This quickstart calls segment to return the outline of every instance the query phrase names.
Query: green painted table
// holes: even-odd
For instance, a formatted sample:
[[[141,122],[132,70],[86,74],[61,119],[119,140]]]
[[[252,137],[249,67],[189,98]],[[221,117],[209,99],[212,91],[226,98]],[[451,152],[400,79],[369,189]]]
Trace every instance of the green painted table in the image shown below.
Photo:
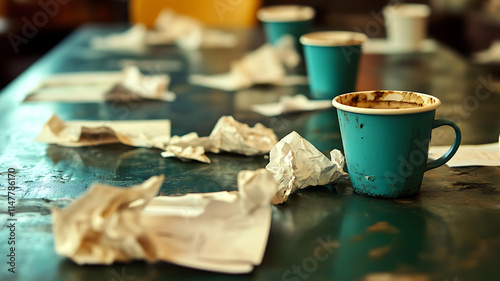
[[[261,86],[235,93],[194,86],[187,83],[187,73],[217,73],[227,71],[231,61],[263,43],[263,36],[257,30],[237,30],[243,46],[230,50],[184,51],[172,46],[152,48],[141,54],[96,52],[89,49],[89,38],[119,30],[125,27],[88,26],[78,30],[18,78],[0,94],[0,153],[1,157],[0,236],[0,280],[152,280],[175,279],[198,280],[377,280],[373,274],[384,272],[414,278],[410,280],[497,280],[500,275],[500,167],[439,168],[426,173],[420,194],[416,197],[398,200],[383,200],[364,197],[353,193],[348,179],[331,185],[311,188],[292,195],[286,204],[273,207],[273,222],[263,263],[247,275],[226,275],[185,268],[166,263],[149,264],[141,262],[108,266],[80,266],[55,254],[49,207],[66,205],[70,198],[79,197],[94,181],[123,187],[139,183],[153,175],[165,174],[167,179],[161,189],[161,195],[179,195],[191,192],[206,192],[236,189],[236,176],[239,170],[263,168],[269,161],[263,157],[245,157],[226,154],[210,155],[211,165],[161,158],[159,150],[112,145],[87,148],[69,148],[37,143],[33,141],[45,121],[54,113],[66,120],[84,119],[103,120],[171,119],[172,133],[179,135],[194,131],[207,136],[220,116],[232,115],[238,120],[252,125],[258,121],[274,129],[280,139],[294,129],[325,153],[332,149],[342,147],[335,111],[330,110],[268,118],[249,111],[250,104],[276,101],[282,96],[308,92],[307,87],[279,87]],[[363,55],[358,90],[401,89],[429,93],[442,99],[443,104],[436,117],[453,119],[462,128],[464,145],[496,142],[500,131],[500,97],[491,84],[491,75],[469,65],[449,49],[440,46],[435,53],[407,55]],[[117,70],[130,61],[140,63],[146,73],[169,73],[172,78],[171,88],[178,96],[175,102],[107,103],[62,103],[54,102],[22,103],[23,98],[47,75],[64,72]],[[8,272],[9,237],[7,192],[9,167],[16,170],[15,210],[16,274]],[[452,133],[443,129],[433,136],[433,145],[451,144]],[[384,221],[393,226],[381,231],[374,231],[373,226],[382,226]]]

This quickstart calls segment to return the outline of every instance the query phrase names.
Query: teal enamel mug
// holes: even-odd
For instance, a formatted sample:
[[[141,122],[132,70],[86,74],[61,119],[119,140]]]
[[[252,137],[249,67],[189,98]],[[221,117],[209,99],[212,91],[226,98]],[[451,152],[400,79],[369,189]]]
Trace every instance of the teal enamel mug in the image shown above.
[[[311,96],[316,99],[326,99],[330,100],[341,94],[355,91],[362,45],[368,39],[365,34],[355,32],[339,31],[327,31],[304,34],[300,39],[304,49],[304,53],[310,88]]]
[[[438,98],[425,94],[401,91],[366,91],[344,94],[333,98],[333,104],[337,109],[341,135],[349,175],[355,192],[361,194],[375,197],[392,198],[408,196],[418,193],[423,179],[424,172],[438,167],[450,160],[458,149],[461,141],[461,133],[459,127],[451,121],[444,119],[435,119],[435,112],[441,103]],[[447,125],[454,129],[455,137],[453,145],[443,156],[436,160],[428,162],[428,150],[432,129],[439,127]]]
[[[257,14],[258,19],[263,23],[263,27],[266,35],[267,41],[273,45],[276,45],[283,36],[292,36],[294,40],[296,49],[300,51],[302,50],[299,43],[299,38],[310,31],[310,30],[315,13],[314,9],[308,6],[292,5],[280,5],[276,6],[270,6],[261,8]]]

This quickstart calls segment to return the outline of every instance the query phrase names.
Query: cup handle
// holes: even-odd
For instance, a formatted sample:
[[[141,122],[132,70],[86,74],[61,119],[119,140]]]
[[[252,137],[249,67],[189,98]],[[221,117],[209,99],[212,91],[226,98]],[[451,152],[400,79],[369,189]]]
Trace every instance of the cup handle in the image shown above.
[[[461,132],[459,128],[456,124],[449,120],[445,119],[438,119],[433,121],[432,129],[433,128],[434,129],[442,126],[447,125],[453,128],[455,132],[455,139],[453,144],[447,152],[442,156],[436,160],[427,163],[426,167],[426,171],[436,168],[441,166],[450,160],[454,155],[458,149],[461,142]]]

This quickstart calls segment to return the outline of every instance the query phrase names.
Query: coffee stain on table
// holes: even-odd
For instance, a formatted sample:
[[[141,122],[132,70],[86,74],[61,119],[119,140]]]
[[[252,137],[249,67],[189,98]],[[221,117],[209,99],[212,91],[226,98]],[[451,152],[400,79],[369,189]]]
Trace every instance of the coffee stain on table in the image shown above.
[[[384,247],[380,247],[372,249],[368,252],[368,256],[373,259],[377,259],[381,258],[391,251],[391,247],[389,246],[382,246]]]
[[[380,232],[392,234],[397,234],[401,231],[398,228],[392,225],[391,225],[386,221],[380,221],[373,225],[366,228],[366,231],[369,233]]]

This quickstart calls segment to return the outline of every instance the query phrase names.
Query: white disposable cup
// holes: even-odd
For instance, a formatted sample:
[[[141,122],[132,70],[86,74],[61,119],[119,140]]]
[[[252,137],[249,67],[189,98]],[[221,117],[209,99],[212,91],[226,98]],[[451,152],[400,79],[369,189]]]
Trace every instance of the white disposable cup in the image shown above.
[[[426,38],[427,32],[427,21],[431,11],[430,6],[423,4],[399,4],[387,6],[383,9],[383,13],[385,21],[387,34],[389,45],[393,48],[398,50],[417,51],[421,49],[423,40]]]

